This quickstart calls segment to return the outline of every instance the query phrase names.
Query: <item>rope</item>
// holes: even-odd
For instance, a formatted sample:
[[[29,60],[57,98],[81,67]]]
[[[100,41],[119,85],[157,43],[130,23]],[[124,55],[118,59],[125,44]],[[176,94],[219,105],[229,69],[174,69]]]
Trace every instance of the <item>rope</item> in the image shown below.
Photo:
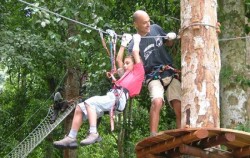
[[[10,135],[8,136],[6,140],[7,140],[15,134],[21,129],[30,121],[32,117],[36,115],[41,109],[42,108],[44,108],[44,106],[40,106],[28,119],[27,121],[26,121],[18,128]],[[60,85],[66,76],[68,72],[66,72],[61,80],[58,85]],[[49,99],[53,96],[53,93],[55,93],[55,90],[45,102],[46,103],[47,103]]]
[[[53,112],[52,108],[50,108],[46,116],[36,128],[22,141],[10,152],[4,157],[7,158],[24,158],[38,145],[63,121],[75,108],[79,102],[77,98],[64,112],[57,117],[56,121],[52,124],[50,123],[50,119],[53,114]]]
[[[107,31],[110,36],[109,43],[110,41],[110,52],[109,50],[110,54],[111,70],[110,72],[106,72],[107,77],[112,79],[112,82],[115,82],[116,81],[116,77],[115,79],[114,74],[115,74],[117,70],[116,69],[115,59],[116,55],[116,50],[117,34],[116,35],[115,31],[111,30],[107,30]]]
[[[46,9],[41,7],[35,6],[35,5],[22,0],[18,0],[18,1],[28,5],[31,6],[32,6],[39,9],[52,14],[68,20],[75,23],[79,24],[94,30],[104,32],[102,33],[106,33],[106,32],[91,26],[75,20],[69,18],[59,14]]]
[[[94,30],[97,31],[108,34],[107,32],[97,28],[83,23],[76,20],[74,20],[72,19],[59,14],[43,8],[41,7],[35,6],[35,5],[22,0],[18,0],[18,1],[28,5],[39,9],[47,12],[60,17],[76,23],[89,28]],[[212,27],[216,29],[220,29],[216,26],[210,25],[211,24],[199,23],[194,23],[188,26],[183,27],[180,32],[179,34],[183,32],[183,30],[184,30],[191,26],[195,26],[200,25]],[[244,36],[246,37],[242,36],[244,37],[233,37],[229,38],[219,39],[219,41],[225,41],[234,40],[250,38],[250,36]],[[155,38],[160,37],[164,38],[166,36],[145,36],[140,38]],[[117,37],[121,38],[123,36],[117,34]],[[181,19],[175,18],[173,19],[178,20],[179,20]],[[177,37],[180,38],[180,36]],[[172,16],[171,18],[173,18]]]
[[[250,36],[246,36],[244,37],[239,37],[229,38],[219,39],[219,41],[226,41],[235,40],[242,39],[246,39],[250,38]]]

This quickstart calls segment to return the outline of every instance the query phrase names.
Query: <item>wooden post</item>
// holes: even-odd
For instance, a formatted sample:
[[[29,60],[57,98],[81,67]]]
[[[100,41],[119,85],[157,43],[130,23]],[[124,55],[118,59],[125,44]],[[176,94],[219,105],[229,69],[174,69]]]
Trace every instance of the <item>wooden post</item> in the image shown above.
[[[181,40],[181,47],[182,57],[181,56],[182,67],[182,127],[220,127],[219,114],[219,76],[221,64],[220,61],[220,52],[218,43],[217,30],[216,28],[217,24],[217,1],[215,0],[208,1],[204,0],[181,0],[181,28],[180,32]]]

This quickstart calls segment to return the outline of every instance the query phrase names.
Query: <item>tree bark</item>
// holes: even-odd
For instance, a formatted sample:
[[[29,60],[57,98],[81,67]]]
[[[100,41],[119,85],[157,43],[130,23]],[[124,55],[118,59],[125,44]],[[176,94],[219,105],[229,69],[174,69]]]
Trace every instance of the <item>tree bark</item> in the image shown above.
[[[181,31],[180,29],[181,36],[181,49],[182,55],[181,59],[182,65],[182,127],[220,127],[219,106],[219,87],[220,59],[220,53],[216,29],[217,21],[217,1],[215,0],[207,1],[209,0],[181,0]]]
[[[66,62],[68,74],[65,84],[65,90],[66,88],[65,94],[65,98],[68,100],[78,97],[80,92],[80,78],[79,74],[81,74],[76,67],[73,67],[71,63],[75,61],[68,60]],[[64,124],[65,127],[64,128],[65,133],[69,133],[72,124],[74,113],[74,111],[72,111],[66,118]],[[78,33],[76,27],[76,23],[72,22],[69,22],[68,33],[68,37],[70,37],[74,36]],[[76,150],[65,149],[64,152],[64,158],[75,158],[77,157],[77,153]],[[70,46],[72,47],[76,47],[75,43]]]
[[[75,98],[79,96],[80,88],[80,80],[78,76],[79,72],[76,70],[72,68],[73,69],[68,69],[68,74],[67,79],[65,85],[66,92],[65,97],[68,100]],[[64,123],[65,127],[64,129],[65,133],[69,133],[69,132],[71,128],[72,120],[73,122],[74,111],[72,111],[70,115],[67,116]],[[64,152],[64,158],[76,158],[77,156],[76,150],[65,149]]]
[[[220,43],[222,58],[222,72],[230,72],[228,77],[221,80],[221,90],[220,88],[221,96],[221,126],[225,128],[234,128],[240,124],[245,124],[249,118],[247,109],[249,110],[250,104],[246,104],[249,99],[249,88],[240,82],[241,80],[246,79],[249,74],[249,69],[247,69],[247,65],[250,65],[249,61],[249,52],[246,51],[246,46],[247,44],[245,39],[234,39],[236,40],[221,41]],[[236,1],[232,0],[220,0],[219,2],[220,10],[221,22],[223,28],[222,33],[222,38],[225,39],[231,37],[236,37],[245,36],[245,10],[243,9],[245,4],[244,0],[240,0]],[[222,79],[225,76],[221,76]],[[248,59],[246,58],[248,54]]]

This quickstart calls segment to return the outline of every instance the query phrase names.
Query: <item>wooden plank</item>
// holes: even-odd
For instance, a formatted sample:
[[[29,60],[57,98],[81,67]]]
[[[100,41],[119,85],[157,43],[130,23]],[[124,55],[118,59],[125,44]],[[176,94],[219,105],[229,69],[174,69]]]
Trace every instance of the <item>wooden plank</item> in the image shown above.
[[[180,151],[180,153],[193,156],[205,158],[220,158],[218,157],[223,158],[232,158],[232,155],[225,155],[218,153],[214,153],[207,151],[205,151],[199,148],[190,146],[183,144],[182,144],[179,149]]]
[[[199,141],[193,145],[193,146],[197,147],[202,148],[202,149],[211,147],[216,146],[221,144],[225,144],[229,142],[235,141],[235,134],[231,133],[223,133],[223,134],[212,137],[209,137]]]
[[[246,146],[248,147],[241,148],[237,150],[233,151],[233,154],[235,158],[241,158],[245,157],[250,156],[250,146]]]
[[[169,135],[163,134],[161,135],[160,135],[153,137],[149,137],[145,139],[136,145],[136,150],[139,150],[143,148],[157,144],[161,142],[169,140],[174,138],[174,137]]]
[[[203,129],[200,129],[198,130],[185,135],[165,141],[161,142],[162,143],[155,144],[151,146],[146,147],[141,150],[137,150],[137,156],[138,158],[142,158],[146,156],[144,155],[151,154],[160,153],[164,151],[166,151],[173,148],[180,146],[180,144],[191,143],[191,142],[199,140],[208,136],[208,131]]]
[[[236,130],[221,128],[186,128],[184,129],[178,129],[159,132],[157,136],[146,138],[138,143],[136,146],[136,153],[138,157],[144,157],[148,154],[157,155],[168,155],[166,156],[172,155],[176,156],[180,155],[179,148],[182,144],[189,145],[198,148],[204,149],[212,147],[221,145],[225,146],[227,151],[221,151],[220,153],[226,156],[232,153],[237,156],[242,155],[246,156],[250,156],[250,149],[249,151],[250,143],[250,133],[245,132]],[[207,134],[206,137],[199,136],[196,132],[201,130],[206,131]]]

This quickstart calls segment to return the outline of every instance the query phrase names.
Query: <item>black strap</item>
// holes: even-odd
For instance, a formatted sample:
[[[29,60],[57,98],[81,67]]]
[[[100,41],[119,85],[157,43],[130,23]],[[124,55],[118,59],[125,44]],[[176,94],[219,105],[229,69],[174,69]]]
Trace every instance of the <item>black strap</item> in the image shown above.
[[[174,78],[174,76],[171,76],[171,79],[169,83],[167,84],[169,85],[164,86],[162,79],[161,82],[163,86],[165,91],[166,91],[169,86],[173,80]]]
[[[168,87],[171,83],[174,77],[175,76],[169,76],[171,77],[171,81],[167,84],[169,85],[164,86],[164,83],[161,77],[158,77],[157,81],[158,80],[159,80],[164,88],[165,92],[166,91]],[[157,80],[152,78],[148,81],[147,85],[148,87],[149,83],[153,80]]]
[[[120,103],[119,99],[120,99],[122,93],[124,93],[124,94],[126,98],[126,101],[129,97],[129,91],[127,89],[120,86],[116,86],[112,89],[115,91],[113,91],[115,95],[116,99],[115,100],[115,106],[114,104],[115,108],[114,109],[119,112],[122,112],[122,110],[119,110]],[[118,89],[121,90],[120,93],[116,90]]]

